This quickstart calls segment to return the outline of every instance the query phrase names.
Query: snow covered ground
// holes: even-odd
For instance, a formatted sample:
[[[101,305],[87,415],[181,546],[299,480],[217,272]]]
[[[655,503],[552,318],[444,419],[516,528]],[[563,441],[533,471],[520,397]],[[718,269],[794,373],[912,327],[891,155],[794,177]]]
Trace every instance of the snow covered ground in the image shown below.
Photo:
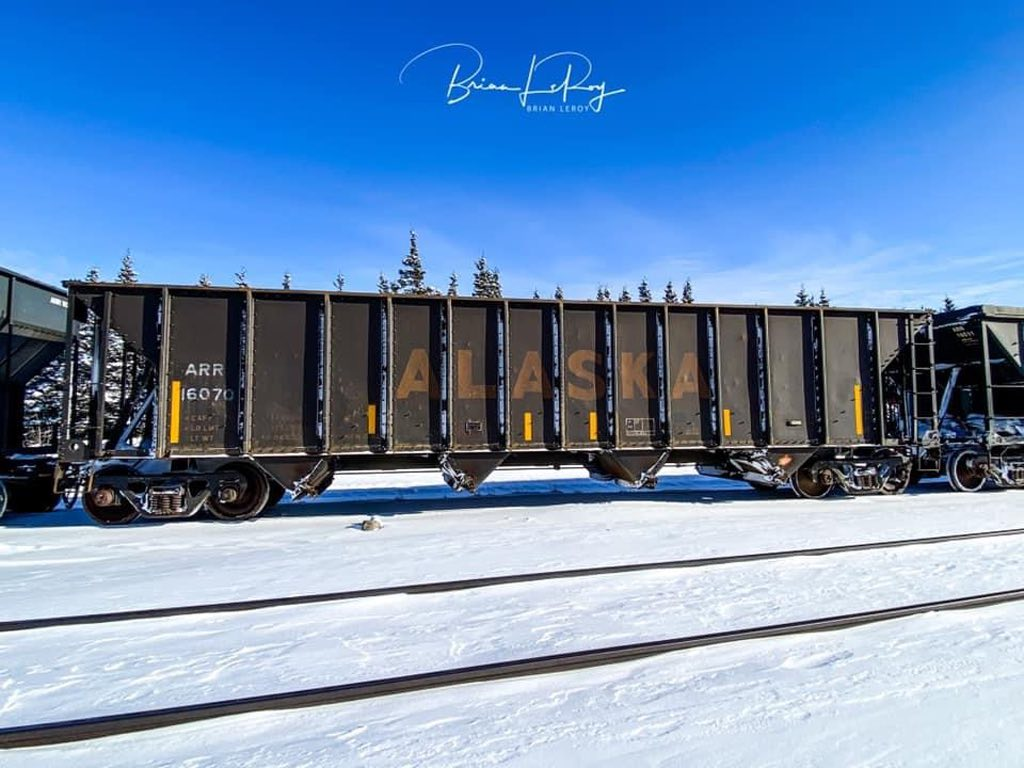
[[[1024,750],[1024,718],[1017,703],[1024,678],[1024,606],[1011,605],[962,613],[931,615],[816,636],[767,640],[685,652],[607,668],[441,690],[295,712],[255,714],[75,745],[0,753],[1,765],[253,765],[1018,765]],[[269,516],[243,525],[195,521],[103,529],[90,526],[81,510],[5,517],[0,525],[0,620],[345,589],[579,566],[674,559],[1024,526],[1024,492],[989,492],[974,496],[949,493],[929,483],[902,497],[800,501],[783,492],[774,498],[682,471],[669,472],[657,492],[624,492],[591,482],[581,472],[499,471],[478,498],[450,494],[434,474],[352,475],[315,503],[283,504]],[[0,635],[0,727],[323,685],[662,637],[771,623],[1024,586],[1024,536],[787,560],[513,585],[448,594],[399,596],[241,613],[50,629]],[[381,516],[383,529],[364,533],[357,523],[370,514]]]

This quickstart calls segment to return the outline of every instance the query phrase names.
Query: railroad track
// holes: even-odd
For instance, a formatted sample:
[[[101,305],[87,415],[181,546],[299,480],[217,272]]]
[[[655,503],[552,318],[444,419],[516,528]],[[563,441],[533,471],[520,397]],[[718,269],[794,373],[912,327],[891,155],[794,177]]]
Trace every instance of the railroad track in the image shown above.
[[[13,620],[0,622],[0,633],[66,626],[119,622],[202,614],[237,612],[407,594],[425,594],[461,591],[503,585],[657,570],[683,569],[784,559],[794,557],[817,557],[835,554],[1024,535],[1024,527],[998,530],[790,550],[592,567],[390,586],[365,589],[204,604]]]
[[[1024,600],[1024,588],[896,607],[758,627],[687,636],[550,655],[345,684],[113,715],[12,727],[0,729],[0,749],[48,746],[150,730],[252,712],[307,708],[478,682],[493,681],[576,670],[642,659],[677,651],[749,640],[798,635],[851,628],[925,613],[980,608]]]

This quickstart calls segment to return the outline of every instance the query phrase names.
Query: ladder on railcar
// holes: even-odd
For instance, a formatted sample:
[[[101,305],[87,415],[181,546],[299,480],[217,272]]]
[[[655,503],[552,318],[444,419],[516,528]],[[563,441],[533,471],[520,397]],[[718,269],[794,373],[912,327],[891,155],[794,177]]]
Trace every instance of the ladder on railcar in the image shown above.
[[[933,320],[930,314],[923,318],[915,318],[910,321],[910,354],[911,406],[910,420],[914,442],[925,448],[937,446],[939,437],[938,410],[938,397],[935,364],[936,359]],[[939,451],[924,450],[918,453],[917,464],[919,471],[941,471],[941,457]]]

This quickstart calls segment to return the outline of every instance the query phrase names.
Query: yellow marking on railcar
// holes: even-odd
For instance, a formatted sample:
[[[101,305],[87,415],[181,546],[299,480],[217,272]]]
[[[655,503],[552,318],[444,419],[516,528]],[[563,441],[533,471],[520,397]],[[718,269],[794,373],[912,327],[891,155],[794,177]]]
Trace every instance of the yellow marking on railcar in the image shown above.
[[[856,435],[862,437],[864,433],[863,404],[862,399],[862,385],[856,383],[853,388],[855,427]]]
[[[532,412],[525,412],[523,416],[523,425],[524,441],[528,442],[532,442],[533,438],[533,433]]]
[[[169,440],[171,444],[178,444],[180,441],[180,424],[181,416],[180,412],[181,404],[181,380],[171,380],[170,413],[169,422],[170,426],[169,435]]]
[[[598,438],[598,427],[597,412],[592,410],[589,414],[589,437],[590,441],[596,441]]]
[[[723,427],[723,435],[729,438],[732,434],[732,414],[730,409],[723,409],[722,413]]]
[[[367,410],[367,431],[368,435],[375,435],[377,431],[377,408],[375,404],[369,404]]]

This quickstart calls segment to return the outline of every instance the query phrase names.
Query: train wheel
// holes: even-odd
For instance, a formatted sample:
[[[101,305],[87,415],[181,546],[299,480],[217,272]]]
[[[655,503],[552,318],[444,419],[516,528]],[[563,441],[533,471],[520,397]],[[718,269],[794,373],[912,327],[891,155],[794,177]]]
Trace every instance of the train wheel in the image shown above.
[[[206,503],[211,513],[219,519],[236,521],[250,519],[259,515],[267,505],[271,491],[270,482],[261,470],[254,465],[246,463],[232,463],[221,468],[234,471],[242,475],[245,487],[230,501],[217,499],[213,494]]]
[[[83,506],[89,516],[96,522],[104,526],[125,525],[131,523],[139,517],[139,512],[119,491],[108,484],[104,484],[103,477],[118,474],[136,475],[132,468],[123,466],[112,466],[103,468],[93,475],[91,491],[83,494],[82,498]]]
[[[947,468],[948,479],[951,487],[958,491],[965,492],[976,492],[984,486],[986,479],[986,474],[984,470],[976,466],[975,462],[981,454],[971,449],[965,449],[951,455],[948,461]]]
[[[909,464],[902,466],[886,479],[880,489],[880,493],[888,495],[896,495],[901,494],[908,488],[912,481],[912,470]]]
[[[795,495],[802,498],[815,499],[823,498],[833,491],[835,487],[835,482],[830,473],[820,474],[817,480],[808,468],[802,467],[793,474],[790,480]]]

